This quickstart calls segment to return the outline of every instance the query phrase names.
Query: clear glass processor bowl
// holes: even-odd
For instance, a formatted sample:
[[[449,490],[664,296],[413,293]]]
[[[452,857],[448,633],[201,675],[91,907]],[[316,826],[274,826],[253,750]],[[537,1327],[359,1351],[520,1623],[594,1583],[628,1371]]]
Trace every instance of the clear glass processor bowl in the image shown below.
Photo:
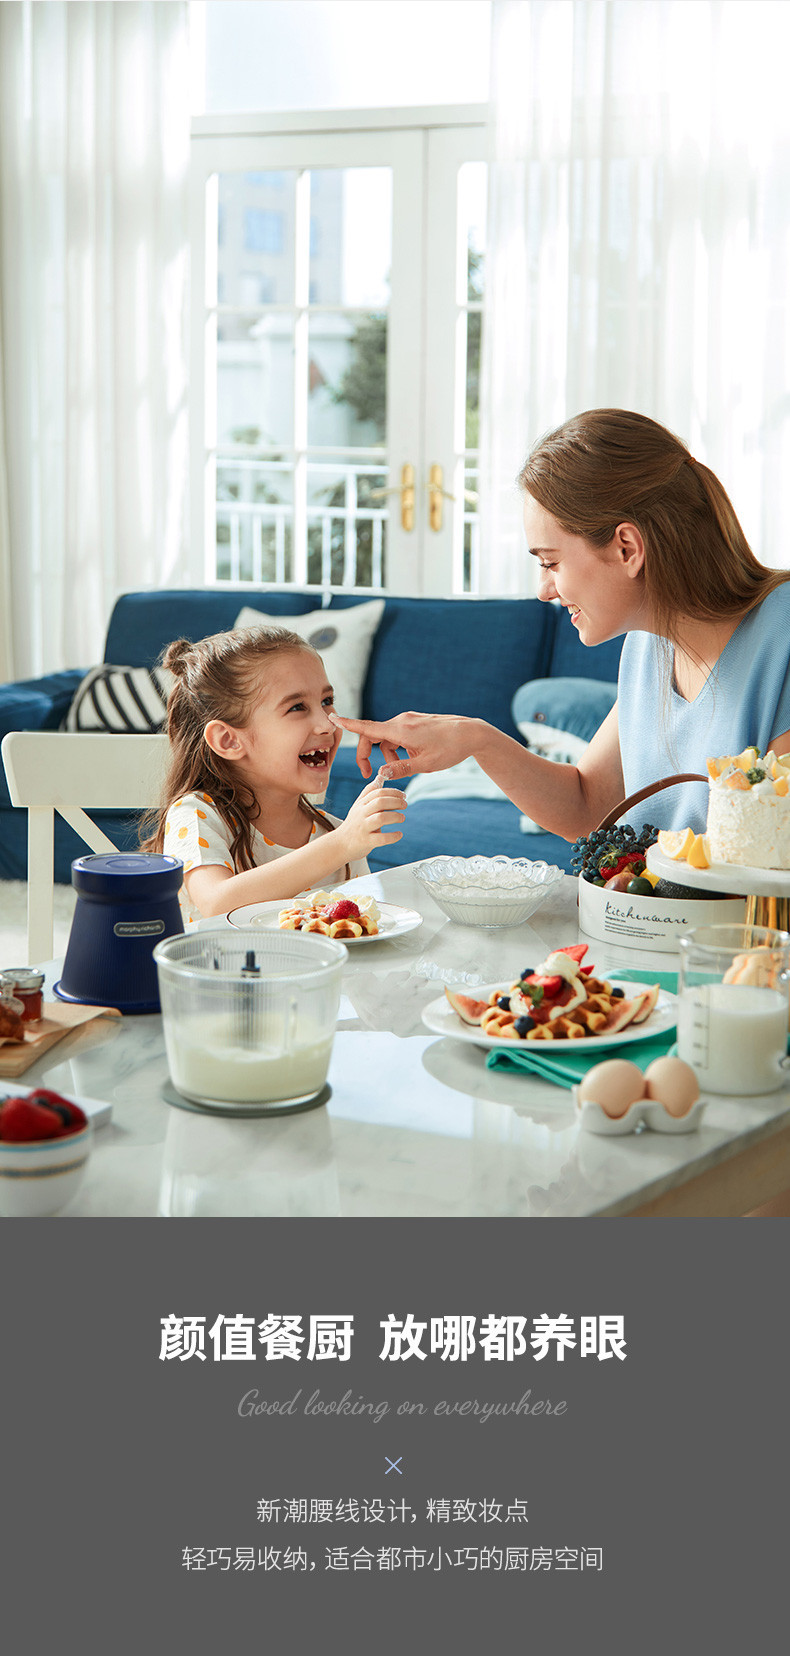
[[[344,945],[326,937],[293,933],[262,934],[259,928],[246,927],[231,933],[203,931],[170,937],[154,948],[168,1061],[173,1086],[189,1101],[213,1109],[247,1109],[259,1113],[306,1104],[318,1097],[326,1081],[339,1004],[342,970],[348,955]]]
[[[455,923],[492,929],[518,925],[526,921],[538,908],[555,885],[563,879],[563,871],[557,866],[523,858],[513,859],[503,856],[490,858],[479,855],[469,858],[445,855],[425,861],[414,870],[416,878],[446,916]]]

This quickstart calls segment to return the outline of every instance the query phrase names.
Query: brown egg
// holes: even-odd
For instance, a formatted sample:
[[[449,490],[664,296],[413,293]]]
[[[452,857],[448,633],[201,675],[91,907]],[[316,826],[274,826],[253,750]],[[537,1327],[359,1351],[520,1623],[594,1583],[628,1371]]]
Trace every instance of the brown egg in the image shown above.
[[[615,1119],[624,1116],[630,1105],[645,1095],[645,1076],[635,1063],[621,1059],[613,1059],[600,1063],[592,1068],[583,1079],[578,1088],[578,1099],[580,1104],[591,1101],[597,1103],[607,1116]]]
[[[688,1064],[676,1057],[666,1056],[654,1060],[645,1071],[646,1096],[663,1104],[669,1115],[678,1118],[685,1116],[699,1097],[699,1088],[695,1072]]]

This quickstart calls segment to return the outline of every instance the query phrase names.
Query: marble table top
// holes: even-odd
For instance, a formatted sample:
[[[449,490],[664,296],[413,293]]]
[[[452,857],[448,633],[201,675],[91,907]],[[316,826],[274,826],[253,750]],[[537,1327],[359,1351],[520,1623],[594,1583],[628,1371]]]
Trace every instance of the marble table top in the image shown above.
[[[86,1180],[62,1216],[391,1216],[585,1217],[661,1211],[661,1201],[676,1203],[666,1211],[741,1211],[766,1197],[766,1186],[744,1186],[743,1208],[730,1193],[722,1208],[694,1204],[693,1192],[717,1170],[727,1175],[754,1156],[770,1163],[771,1147],[790,1144],[790,1090],[748,1099],[711,1098],[698,1131],[674,1138],[648,1132],[602,1139],[581,1130],[571,1093],[535,1076],[488,1071],[483,1049],[430,1034],[421,1021],[422,1009],[449,985],[473,993],[477,984],[506,980],[556,946],[578,940],[575,881],[566,876],[527,925],[493,932],[447,922],[407,866],[352,882],[349,889],[372,892],[378,899],[421,911],[423,924],[409,934],[350,951],[329,1075],[332,1092],[328,1104],[297,1114],[252,1119],[226,1118],[174,1107],[160,1016],[99,1020],[45,1055],[22,1079],[111,1103],[110,1123],[97,1128]],[[590,959],[603,976],[628,966],[672,971],[675,959],[590,941]],[[59,972],[52,966],[47,993]]]

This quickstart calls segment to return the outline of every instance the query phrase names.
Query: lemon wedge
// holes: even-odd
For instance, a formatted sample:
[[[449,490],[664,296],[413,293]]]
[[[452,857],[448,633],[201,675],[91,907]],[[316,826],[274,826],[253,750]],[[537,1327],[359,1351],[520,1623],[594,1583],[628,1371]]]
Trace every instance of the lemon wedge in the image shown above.
[[[753,746],[749,746],[743,750],[740,754],[734,757],[733,761],[744,773],[754,768],[759,758],[759,750]]]
[[[706,835],[694,835],[692,844],[689,850],[687,858],[689,866],[699,869],[710,867],[710,847]]]
[[[706,761],[707,770],[711,778],[716,779],[735,762],[729,754],[718,758],[708,758]]]
[[[776,795],[780,797],[786,797],[788,793],[788,780],[786,775],[778,777],[774,782],[774,790]]]
[[[665,855],[673,860],[686,860],[696,837],[692,829],[689,827],[684,830],[661,830],[658,834],[658,844],[660,849]]]
[[[731,775],[725,778],[722,786],[739,791],[749,791],[750,785],[742,768],[734,771]]]

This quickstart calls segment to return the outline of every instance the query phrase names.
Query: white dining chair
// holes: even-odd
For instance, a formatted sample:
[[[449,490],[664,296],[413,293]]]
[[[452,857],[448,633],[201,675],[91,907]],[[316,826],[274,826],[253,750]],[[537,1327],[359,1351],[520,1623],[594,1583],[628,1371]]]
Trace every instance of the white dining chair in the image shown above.
[[[10,732],[2,739],[1,750],[12,805],[28,809],[28,876],[27,945],[29,965],[50,959],[53,945],[54,869],[54,818],[57,811],[93,852],[115,852],[118,848],[85,812],[90,809],[136,810],[156,805],[161,794],[169,742],[164,734],[141,735],[47,732]]]

